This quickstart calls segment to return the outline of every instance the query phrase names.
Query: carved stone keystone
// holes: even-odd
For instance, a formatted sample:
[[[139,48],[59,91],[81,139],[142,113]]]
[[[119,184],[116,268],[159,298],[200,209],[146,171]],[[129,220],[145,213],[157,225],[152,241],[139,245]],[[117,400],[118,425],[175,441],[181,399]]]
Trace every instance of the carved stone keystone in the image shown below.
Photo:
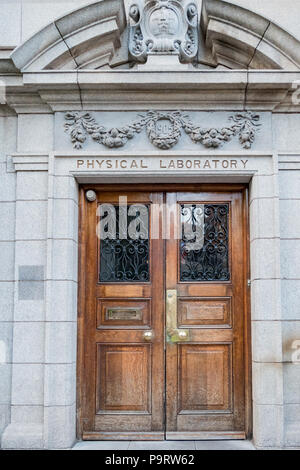
[[[183,0],[180,2],[176,0],[146,0],[145,5],[141,1],[132,4],[130,11],[131,23],[130,28],[129,51],[132,59],[137,62],[145,63],[149,55],[173,55],[178,56],[180,62],[185,63],[190,63],[197,56],[198,48],[198,11],[196,3],[189,0]]]

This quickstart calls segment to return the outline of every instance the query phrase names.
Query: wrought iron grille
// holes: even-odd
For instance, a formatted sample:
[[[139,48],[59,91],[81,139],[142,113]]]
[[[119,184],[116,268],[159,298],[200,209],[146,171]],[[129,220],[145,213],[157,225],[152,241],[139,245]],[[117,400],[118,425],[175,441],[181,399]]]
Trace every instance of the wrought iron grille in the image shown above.
[[[146,282],[150,280],[149,257],[150,248],[149,237],[149,206],[141,205],[140,206],[134,205],[136,214],[132,215],[131,208],[134,206],[125,206],[125,208],[117,206],[111,206],[114,210],[105,210],[101,220],[105,219],[104,230],[105,237],[102,237],[100,241],[100,265],[99,282]],[[136,221],[138,217],[138,221],[135,226],[136,230],[134,239],[130,237],[129,228],[131,223]],[[122,210],[126,211],[125,217],[119,217]],[[114,233],[111,233],[111,227],[114,227]],[[110,219],[114,217],[114,222]]]
[[[192,204],[188,205],[180,205],[181,215],[182,237],[180,243],[180,280],[184,282],[203,281],[227,281],[230,279],[229,260],[229,237],[228,233],[229,205],[227,204],[215,205]]]

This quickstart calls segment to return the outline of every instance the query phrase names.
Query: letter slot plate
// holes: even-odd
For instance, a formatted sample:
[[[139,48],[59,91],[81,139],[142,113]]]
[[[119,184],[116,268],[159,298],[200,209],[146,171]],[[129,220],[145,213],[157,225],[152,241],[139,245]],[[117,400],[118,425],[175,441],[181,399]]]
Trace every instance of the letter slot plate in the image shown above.
[[[107,308],[105,318],[106,316],[106,320],[125,320],[123,321],[130,320],[142,320],[142,309],[136,308],[129,308],[118,307],[114,308]]]

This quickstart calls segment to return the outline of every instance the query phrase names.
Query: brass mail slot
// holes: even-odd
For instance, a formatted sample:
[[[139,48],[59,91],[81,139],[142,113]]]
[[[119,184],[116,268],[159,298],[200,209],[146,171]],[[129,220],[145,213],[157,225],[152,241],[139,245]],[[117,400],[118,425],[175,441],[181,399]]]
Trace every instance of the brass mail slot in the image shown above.
[[[106,320],[142,320],[142,309],[138,308],[128,308],[124,309],[123,307],[118,307],[114,308],[107,308],[106,310],[106,314],[105,316]]]

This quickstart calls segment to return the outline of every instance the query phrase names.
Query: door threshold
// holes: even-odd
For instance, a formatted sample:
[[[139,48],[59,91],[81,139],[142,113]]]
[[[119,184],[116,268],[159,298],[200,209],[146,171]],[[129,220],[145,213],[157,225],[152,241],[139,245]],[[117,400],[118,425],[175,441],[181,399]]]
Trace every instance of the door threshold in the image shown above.
[[[82,438],[85,441],[165,441],[165,434],[162,432],[84,432]]]
[[[165,434],[162,432],[85,432],[82,437],[83,441],[192,441],[227,440],[246,440],[246,434],[243,432],[168,432]]]
[[[202,440],[206,441],[211,440],[245,440],[246,436],[245,432],[204,432],[166,432],[166,440]]]

